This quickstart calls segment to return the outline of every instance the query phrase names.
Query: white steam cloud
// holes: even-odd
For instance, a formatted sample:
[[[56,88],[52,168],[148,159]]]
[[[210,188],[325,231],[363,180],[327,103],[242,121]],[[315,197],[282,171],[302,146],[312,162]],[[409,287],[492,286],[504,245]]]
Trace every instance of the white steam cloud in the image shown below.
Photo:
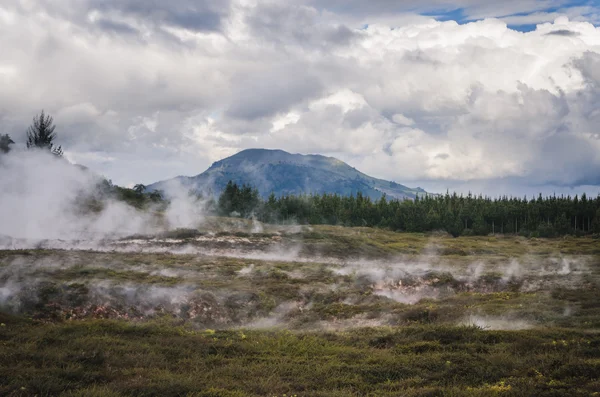
[[[41,151],[17,151],[0,157],[0,236],[30,240],[61,239],[71,240],[82,239],[102,239],[141,233],[152,233],[165,228],[191,227],[198,224],[202,219],[202,204],[188,194],[183,188],[175,186],[170,191],[170,204],[163,215],[150,211],[140,211],[125,203],[102,195],[99,189],[101,178],[93,173],[62,159]],[[102,206],[99,211],[91,211],[86,206],[89,200],[95,200]]]

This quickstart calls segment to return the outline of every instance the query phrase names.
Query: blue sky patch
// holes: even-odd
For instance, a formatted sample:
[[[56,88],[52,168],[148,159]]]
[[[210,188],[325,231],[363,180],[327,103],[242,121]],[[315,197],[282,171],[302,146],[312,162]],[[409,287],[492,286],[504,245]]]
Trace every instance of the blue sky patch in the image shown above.
[[[564,1],[560,6],[554,6],[545,8],[541,8],[530,12],[510,13],[505,15],[491,15],[488,17],[495,17],[500,19],[514,17],[525,17],[538,14],[540,15],[540,21],[536,23],[518,24],[507,24],[510,28],[518,31],[527,32],[535,30],[538,23],[551,22],[556,14],[569,15],[569,9],[580,8],[576,11],[586,11],[585,8],[587,7],[592,9],[594,13],[600,13],[600,1],[580,0]],[[422,12],[420,15],[429,16],[441,21],[448,21],[452,20],[462,24],[476,21],[481,19],[469,18],[469,13],[467,8],[455,8],[453,9],[444,9]],[[586,17],[587,16],[592,17],[591,12],[587,15],[585,14],[581,15],[580,12],[575,12],[574,15]],[[547,20],[544,20],[544,14],[552,14],[547,17]],[[598,21],[589,20],[593,23]]]

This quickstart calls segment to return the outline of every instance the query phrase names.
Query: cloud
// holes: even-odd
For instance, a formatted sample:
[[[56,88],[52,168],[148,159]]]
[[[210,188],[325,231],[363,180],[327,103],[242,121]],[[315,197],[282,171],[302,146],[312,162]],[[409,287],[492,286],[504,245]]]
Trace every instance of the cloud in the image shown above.
[[[317,96],[323,88],[323,84],[318,77],[310,74],[310,66],[296,63],[266,67],[259,71],[245,73],[234,77],[233,82],[234,86],[231,101],[225,113],[226,117],[237,119],[246,119],[253,120],[263,117],[272,116],[279,112],[287,111],[291,106],[308,98]]]
[[[571,19],[577,21],[584,21],[592,23],[597,23],[598,21],[597,9],[589,6],[570,6],[572,7],[559,8],[555,9],[553,8],[546,11],[541,11],[529,13],[522,13],[507,15],[500,17],[502,21],[510,25],[515,26],[534,25],[544,23],[550,23],[559,20]]]
[[[229,9],[229,0],[174,0],[167,2],[156,0],[63,0],[58,2],[46,0],[42,0],[36,3],[25,1],[20,2],[20,9],[28,12],[40,10],[69,20],[82,25],[91,24],[97,24],[102,29],[111,30],[130,30],[127,24],[115,22],[127,20],[150,29],[159,29],[163,26],[173,26],[200,32],[221,30],[221,21],[227,17]]]
[[[558,30],[552,31],[548,33],[545,34],[548,35],[552,35],[568,37],[574,37],[579,36],[579,33],[578,32],[574,32],[566,29],[560,29]]]
[[[455,2],[440,1],[370,2],[325,0],[296,2],[239,0],[225,1],[62,1],[19,2],[0,6],[0,33],[7,44],[0,55],[0,131],[11,134],[18,146],[24,144],[24,132],[33,115],[44,109],[55,117],[59,139],[70,159],[86,164],[118,183],[152,182],[177,175],[196,175],[215,161],[249,147],[278,148],[294,152],[331,154],[367,173],[404,183],[459,184],[497,180],[526,181],[533,186],[587,186],[600,183],[595,176],[600,174],[598,123],[600,30],[587,21],[599,11],[593,7],[571,7],[563,1],[513,1],[494,3],[471,0]],[[463,24],[418,14],[459,15],[461,19],[485,19]],[[541,22],[534,31],[524,33],[508,28],[508,24]]]
[[[320,18],[320,14],[315,8],[304,6],[290,6],[285,2],[268,2],[259,4],[249,9],[244,18],[248,29],[253,38],[286,47],[296,45],[307,49],[311,51],[329,48],[333,46],[351,44],[358,34],[343,24],[328,23]]]
[[[590,6],[581,6],[580,3],[567,0],[508,0],[496,2],[477,0],[431,0],[427,1],[409,0],[400,1],[380,0],[366,2],[359,0],[309,0],[308,3],[319,9],[334,13],[337,17],[342,16],[355,23],[371,24],[376,23],[394,23],[395,18],[398,22],[401,17],[410,14],[420,14],[429,15],[444,20],[455,20],[462,22],[481,20],[488,18],[500,18],[511,25],[532,24],[552,21],[561,16],[566,16],[592,22],[597,21],[598,11],[596,7]]]
[[[358,0],[313,0],[312,4],[335,12],[362,15],[385,13],[396,13],[412,11],[414,12],[441,13],[462,9],[472,19],[491,17],[496,17],[518,13],[533,12],[560,5],[564,5],[566,1],[508,0],[501,2],[493,2],[466,0],[436,0],[430,1],[406,0],[401,2],[390,0],[375,0],[368,3]]]
[[[400,125],[410,126],[415,124],[414,120],[405,116],[401,114],[397,114],[393,115],[392,120],[396,123]]]

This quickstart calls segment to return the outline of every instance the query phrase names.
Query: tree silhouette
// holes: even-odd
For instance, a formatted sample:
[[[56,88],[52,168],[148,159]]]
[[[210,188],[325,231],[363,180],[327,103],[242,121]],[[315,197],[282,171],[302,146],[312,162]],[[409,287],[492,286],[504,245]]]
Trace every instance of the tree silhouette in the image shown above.
[[[10,145],[14,143],[8,134],[4,134],[6,135],[0,135],[0,153],[4,153],[5,154],[9,152],[11,150]]]
[[[27,148],[31,149],[36,148],[48,150],[55,155],[61,157],[63,153],[61,146],[56,147],[53,142],[56,137],[55,128],[57,127],[53,123],[53,118],[50,116],[45,114],[43,110],[42,110],[41,114],[33,118],[33,124],[27,129]]]
[[[133,188],[134,191],[139,194],[143,194],[146,189],[146,186],[142,184],[136,184]]]

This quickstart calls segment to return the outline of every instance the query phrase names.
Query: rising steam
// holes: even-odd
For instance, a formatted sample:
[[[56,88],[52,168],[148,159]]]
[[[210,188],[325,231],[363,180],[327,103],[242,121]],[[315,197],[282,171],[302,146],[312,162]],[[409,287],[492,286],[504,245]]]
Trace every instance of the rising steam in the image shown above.
[[[201,204],[180,186],[170,186],[170,206],[159,214],[155,211],[140,211],[124,203],[103,195],[99,189],[102,178],[82,167],[76,166],[63,159],[41,151],[12,152],[0,158],[0,234],[12,238],[32,240],[59,239],[68,240],[91,239],[103,239],[134,234],[150,234],[166,228],[191,227],[202,220]],[[100,203],[101,209],[93,211],[85,207],[87,200],[95,200]]]

